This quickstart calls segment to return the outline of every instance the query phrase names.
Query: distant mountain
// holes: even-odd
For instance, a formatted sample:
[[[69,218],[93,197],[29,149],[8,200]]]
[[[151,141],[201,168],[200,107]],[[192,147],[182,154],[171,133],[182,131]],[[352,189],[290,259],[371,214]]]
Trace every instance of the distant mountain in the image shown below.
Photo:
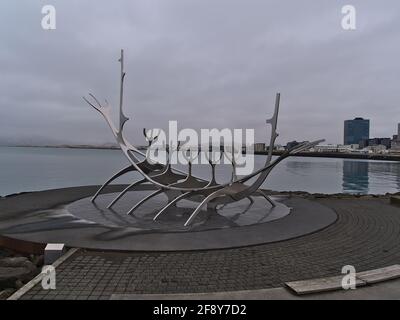
[[[54,146],[47,146],[45,147],[50,147],[69,148],[90,149],[119,149],[119,146],[116,144],[110,143],[107,143],[103,144],[66,144]]]
[[[96,143],[88,143],[84,144],[72,142],[64,141],[57,139],[38,137],[33,136],[31,137],[17,137],[19,138],[11,137],[0,137],[0,146],[18,146],[23,147],[21,146],[32,147],[55,147],[78,148],[86,148],[109,149],[114,149],[118,147],[116,143],[104,143],[100,144]]]
[[[58,145],[65,144],[65,141],[61,141],[57,139],[37,137],[31,136],[33,137],[0,137],[0,145],[3,146],[22,146],[41,145]]]

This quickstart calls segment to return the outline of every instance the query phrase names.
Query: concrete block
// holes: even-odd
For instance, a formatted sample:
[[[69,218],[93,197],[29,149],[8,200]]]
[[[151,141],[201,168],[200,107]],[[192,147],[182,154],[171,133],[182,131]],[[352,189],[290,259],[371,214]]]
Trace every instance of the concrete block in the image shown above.
[[[53,263],[59,258],[66,252],[66,249],[64,244],[56,243],[51,243],[46,246],[44,254],[44,261],[45,265],[49,265]]]
[[[342,285],[342,281],[344,274],[339,276],[331,277],[314,279],[298,281],[290,282],[284,284],[291,289],[296,293],[300,295],[307,294],[323,292],[337,290],[343,290]],[[356,287],[364,286],[366,283],[360,279],[356,279]]]
[[[369,284],[377,283],[378,282],[385,281],[397,278],[400,278],[400,265],[394,265],[386,267],[363,272],[357,273],[357,278]]]

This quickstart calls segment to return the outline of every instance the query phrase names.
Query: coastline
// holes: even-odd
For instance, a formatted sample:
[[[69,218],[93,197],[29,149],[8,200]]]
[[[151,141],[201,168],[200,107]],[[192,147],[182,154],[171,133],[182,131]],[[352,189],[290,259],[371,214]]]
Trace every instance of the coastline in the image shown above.
[[[21,148],[45,148],[66,149],[89,149],[108,150],[119,150],[119,147],[115,146],[101,146],[81,145],[59,145],[55,146],[47,145],[2,145],[4,146],[0,146],[0,147]]]
[[[301,152],[295,155],[298,157],[305,157],[328,158],[338,158],[345,159],[364,160],[387,161],[400,162],[400,155],[394,155],[372,154],[357,154],[351,153],[329,152]],[[266,155],[268,152],[255,152],[256,155]],[[272,155],[280,155],[282,152],[275,151]]]
[[[400,162],[400,155],[368,154],[362,154],[335,152],[301,152],[295,155],[298,157],[325,158],[334,158],[345,159],[362,160],[385,161]],[[87,145],[58,145],[54,146],[50,145],[4,145],[0,147],[23,148],[45,148],[68,149],[98,150],[120,150],[119,146],[111,146],[107,145],[103,146]],[[254,154],[257,155],[268,155],[268,151],[255,151]],[[281,155],[284,151],[273,151],[273,155],[277,156]],[[145,151],[147,147],[140,146],[136,147],[140,150]]]

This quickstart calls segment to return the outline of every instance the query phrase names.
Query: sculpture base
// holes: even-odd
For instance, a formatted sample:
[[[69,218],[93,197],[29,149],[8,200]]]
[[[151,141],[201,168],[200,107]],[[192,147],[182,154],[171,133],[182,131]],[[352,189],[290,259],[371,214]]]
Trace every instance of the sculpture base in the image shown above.
[[[160,232],[181,232],[200,231],[229,228],[246,226],[264,223],[282,218],[290,213],[290,208],[277,200],[275,208],[271,206],[266,199],[260,196],[253,196],[251,201],[247,199],[214,208],[209,208],[200,212],[192,224],[185,227],[184,223],[189,217],[198,204],[198,202],[183,200],[178,203],[177,206],[169,208],[156,220],[153,219],[159,210],[164,207],[167,202],[167,198],[165,194],[161,194],[153,198],[138,208],[131,214],[127,214],[131,207],[153,191],[133,191],[126,193],[111,209],[107,208],[108,205],[119,193],[113,193],[101,195],[93,202],[90,201],[91,197],[81,199],[66,206],[63,210],[67,210],[72,215],[83,220],[109,227],[116,227],[129,228],[135,230],[139,233]]]
[[[279,197],[278,206],[273,210],[266,200],[260,197],[254,197],[254,203],[249,207],[249,201],[234,203],[212,211],[208,210],[201,213],[191,226],[183,228],[183,222],[193,209],[188,207],[190,203],[183,202],[160,217],[155,223],[152,219],[158,209],[166,200],[161,196],[137,210],[133,216],[125,215],[129,208],[135,204],[134,193],[125,195],[124,199],[111,210],[105,209],[105,205],[116,194],[103,194],[96,201],[96,206],[89,201],[94,187],[77,187],[18,195],[6,200],[8,207],[15,206],[13,217],[0,210],[0,228],[2,236],[34,243],[63,243],[67,246],[102,250],[141,251],[168,251],[221,249],[254,245],[285,240],[315,232],[335,222],[337,217],[333,210],[315,201],[296,196],[288,198]],[[17,213],[21,199],[25,206],[37,206],[39,202],[43,210]],[[123,186],[119,187],[115,186],[113,191],[122,190]],[[144,196],[137,194],[138,198]]]

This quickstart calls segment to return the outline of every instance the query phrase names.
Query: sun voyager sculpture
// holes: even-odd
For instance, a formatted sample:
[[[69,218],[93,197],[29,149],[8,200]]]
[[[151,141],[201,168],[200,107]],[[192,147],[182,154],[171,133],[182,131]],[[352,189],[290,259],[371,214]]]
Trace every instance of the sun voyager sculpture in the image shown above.
[[[123,49],[121,55],[119,60],[121,69],[120,74],[119,119],[118,127],[115,125],[111,117],[111,107],[107,100],[102,104],[93,94],[89,94],[90,98],[83,98],[87,103],[102,115],[111,129],[113,135],[122,152],[129,162],[128,166],[117,172],[102,185],[91,199],[93,203],[106,187],[118,178],[130,172],[134,171],[140,174],[141,178],[133,182],[123,190],[109,203],[108,208],[113,207],[127,192],[133,192],[143,185],[150,185],[154,188],[152,192],[133,204],[127,214],[131,215],[144,203],[161,194],[165,195],[168,200],[163,207],[159,208],[152,220],[157,220],[161,215],[165,214],[180,201],[185,199],[196,203],[195,207],[183,223],[185,227],[191,224],[202,209],[212,209],[246,199],[253,204],[253,196],[261,196],[267,201],[269,210],[277,207],[278,202],[270,197],[264,190],[260,189],[261,185],[265,182],[272,170],[283,160],[300,152],[311,148],[324,140],[300,143],[294,147],[283,152],[280,156],[273,158],[273,152],[275,141],[278,136],[277,126],[280,98],[280,93],[276,95],[275,107],[273,116],[265,122],[272,127],[268,152],[264,165],[247,176],[238,177],[235,173],[235,162],[232,156],[232,179],[226,183],[217,183],[215,175],[216,162],[211,159],[215,158],[212,154],[208,154],[211,175],[211,179],[207,180],[196,176],[192,174],[192,164],[189,160],[187,172],[172,167],[170,160],[170,155],[173,151],[173,147],[167,148],[168,157],[166,163],[160,163],[149,160],[146,154],[130,143],[124,135],[124,126],[128,120],[123,111],[124,78],[125,80]],[[150,148],[156,138],[148,138]],[[212,150],[206,150],[205,153],[212,153]],[[146,129],[143,133],[146,137]]]

